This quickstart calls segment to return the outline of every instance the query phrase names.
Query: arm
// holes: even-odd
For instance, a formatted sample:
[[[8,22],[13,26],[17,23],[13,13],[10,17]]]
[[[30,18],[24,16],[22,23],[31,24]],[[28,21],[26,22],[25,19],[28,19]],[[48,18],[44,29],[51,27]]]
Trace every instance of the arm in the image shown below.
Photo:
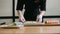
[[[42,18],[46,11],[46,0],[41,0],[40,6],[40,10],[41,10],[39,15],[37,15],[37,17],[36,21],[41,22],[42,22]]]
[[[17,11],[19,18],[22,17],[22,11],[21,10],[17,10]]]
[[[44,16],[43,15],[45,14],[46,10],[46,0],[41,0],[41,6],[40,10],[41,8],[40,15]]]
[[[23,21],[24,17],[23,19],[22,11],[24,3],[24,0],[18,0],[17,5],[17,9],[16,9],[19,17],[19,21]]]

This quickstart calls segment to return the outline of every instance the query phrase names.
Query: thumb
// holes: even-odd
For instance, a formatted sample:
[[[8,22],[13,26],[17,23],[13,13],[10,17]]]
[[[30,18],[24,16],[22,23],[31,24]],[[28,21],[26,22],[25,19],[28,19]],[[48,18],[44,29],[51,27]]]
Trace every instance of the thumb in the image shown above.
[[[24,23],[25,21],[25,19],[21,19],[23,20]]]
[[[38,23],[39,19],[39,18],[37,18],[36,20]]]

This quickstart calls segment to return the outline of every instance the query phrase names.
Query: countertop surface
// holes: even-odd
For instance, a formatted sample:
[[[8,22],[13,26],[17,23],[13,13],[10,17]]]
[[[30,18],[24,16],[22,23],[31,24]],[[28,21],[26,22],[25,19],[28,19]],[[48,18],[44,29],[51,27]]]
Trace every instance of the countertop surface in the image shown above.
[[[29,23],[27,22],[23,25],[25,26],[19,27],[15,26],[17,27],[11,27],[13,26],[9,27],[0,27],[0,34],[41,34],[39,33],[43,34],[45,34],[52,33],[50,34],[55,33],[60,33],[60,26],[56,26],[55,25],[60,25],[60,24],[50,24],[50,25],[49,27],[49,24],[47,24],[41,23],[43,24],[39,23]],[[54,26],[51,26],[52,25],[54,25]],[[6,26],[6,25],[5,24],[5,26]],[[31,25],[32,25],[32,26],[31,27]],[[42,25],[43,25],[43,26],[42,27]],[[46,25],[48,26],[45,26]]]
[[[31,34],[32,33],[36,34],[39,33],[37,34],[42,33],[60,33],[60,26],[28,26],[30,27],[25,27],[13,28],[9,29],[11,28],[7,29],[9,28],[3,29],[5,28],[0,28],[0,34],[2,33],[3,34],[9,34],[7,33],[16,34],[20,34],[18,33],[23,34],[28,34],[26,33]]]

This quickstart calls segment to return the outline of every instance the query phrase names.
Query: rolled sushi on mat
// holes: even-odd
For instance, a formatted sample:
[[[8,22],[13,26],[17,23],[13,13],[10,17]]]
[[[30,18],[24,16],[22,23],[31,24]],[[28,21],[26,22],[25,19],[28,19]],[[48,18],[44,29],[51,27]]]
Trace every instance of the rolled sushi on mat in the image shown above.
[[[20,27],[25,25],[21,22],[15,22],[16,26]]]

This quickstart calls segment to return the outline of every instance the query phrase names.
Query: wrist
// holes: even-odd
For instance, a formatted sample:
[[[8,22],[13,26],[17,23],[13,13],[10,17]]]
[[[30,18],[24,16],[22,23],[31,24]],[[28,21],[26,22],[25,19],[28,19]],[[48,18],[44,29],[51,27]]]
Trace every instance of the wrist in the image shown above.
[[[43,16],[42,15],[38,15],[37,18],[42,18]]]
[[[20,16],[19,14],[19,18],[22,17],[23,17],[22,13]]]

